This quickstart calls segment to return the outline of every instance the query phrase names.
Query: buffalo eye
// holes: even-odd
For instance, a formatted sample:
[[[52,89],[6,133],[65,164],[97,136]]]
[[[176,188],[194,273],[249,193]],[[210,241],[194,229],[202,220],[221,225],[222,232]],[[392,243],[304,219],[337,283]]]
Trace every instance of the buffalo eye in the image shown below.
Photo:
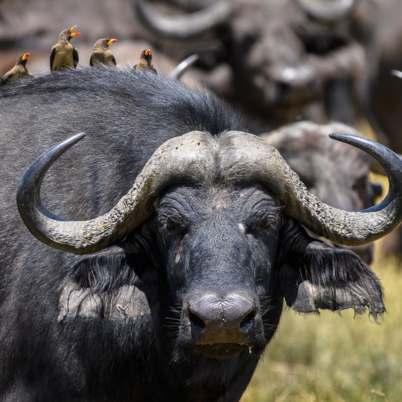
[[[161,216],[160,221],[161,225],[166,235],[171,236],[178,236],[182,237],[188,232],[189,222],[183,217],[176,216],[172,217]]]
[[[245,230],[247,234],[252,234],[257,233],[263,231],[271,230],[277,227],[280,219],[280,208],[274,208],[274,211],[266,211],[262,210],[258,211],[251,216],[245,221],[244,225],[246,230]]]

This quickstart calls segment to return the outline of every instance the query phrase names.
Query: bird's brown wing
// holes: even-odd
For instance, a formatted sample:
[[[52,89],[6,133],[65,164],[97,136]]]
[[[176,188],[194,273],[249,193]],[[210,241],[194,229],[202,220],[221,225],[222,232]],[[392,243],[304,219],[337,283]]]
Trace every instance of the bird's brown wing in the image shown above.
[[[50,55],[50,70],[53,71],[53,65],[56,54],[56,49],[57,48],[53,47]]]
[[[76,48],[73,48],[73,55],[74,67],[76,68],[78,64],[79,60],[79,56],[78,52]]]

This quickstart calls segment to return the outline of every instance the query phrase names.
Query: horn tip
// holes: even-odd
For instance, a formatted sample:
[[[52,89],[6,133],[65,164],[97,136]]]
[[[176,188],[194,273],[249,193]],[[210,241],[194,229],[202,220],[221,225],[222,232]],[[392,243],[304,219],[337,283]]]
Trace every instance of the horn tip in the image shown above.
[[[66,139],[62,144],[67,145],[67,144],[71,146],[74,145],[83,139],[86,135],[86,133],[82,132],[80,132]]]
[[[71,137],[71,139],[73,138],[77,140],[79,140],[83,139],[86,135],[86,133],[84,132],[80,132],[76,134]]]
[[[194,62],[198,61],[200,57],[199,58],[199,54],[195,53],[193,54],[192,54],[187,58],[191,61],[189,62]]]
[[[329,136],[330,138],[338,141],[342,141],[349,138],[353,138],[356,137],[360,138],[361,137],[352,134],[340,133],[332,132],[334,133],[330,133]]]
[[[391,74],[394,76],[398,78],[402,79],[402,71],[397,70],[393,70],[392,69]]]
[[[346,143],[353,146],[358,146],[358,144],[365,145],[367,145],[375,143],[375,142],[365,137],[360,135],[356,135],[348,133],[347,133],[334,132],[329,134],[329,137],[334,140]]]

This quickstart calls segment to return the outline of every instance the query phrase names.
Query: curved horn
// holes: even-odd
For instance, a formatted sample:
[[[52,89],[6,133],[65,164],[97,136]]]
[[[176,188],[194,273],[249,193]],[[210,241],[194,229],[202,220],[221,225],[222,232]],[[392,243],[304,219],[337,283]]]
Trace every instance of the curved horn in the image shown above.
[[[181,80],[181,78],[189,68],[195,64],[199,59],[199,57],[197,54],[193,54],[188,57],[182,61],[173,69],[169,75],[169,78],[172,79],[177,80]]]
[[[231,2],[227,0],[220,0],[204,9],[191,14],[176,16],[165,16],[158,13],[154,8],[150,6],[143,0],[136,0],[136,11],[139,18],[144,25],[156,33],[166,38],[181,39],[187,39],[202,35],[206,32],[226,22],[230,15],[232,10]]]
[[[96,218],[84,221],[65,221],[48,212],[42,205],[40,197],[40,190],[43,179],[47,171],[60,156],[85,136],[81,133],[74,136],[53,147],[48,151],[42,154],[31,166],[25,174],[17,193],[17,203],[20,214],[25,224],[34,236],[44,243],[54,248],[78,254],[85,254],[98,251],[119,240],[144,222],[153,212],[153,202],[160,191],[174,179],[193,181],[199,179],[207,179],[215,162],[211,152],[213,139],[209,134],[198,132],[192,132],[166,141],[156,150],[137,177],[132,187],[109,212]]]
[[[346,17],[352,11],[358,1],[356,0],[297,0],[302,9],[307,13],[319,20],[325,21],[327,22],[341,19]]]
[[[330,134],[331,138],[350,144],[366,152],[375,158],[383,167],[387,174],[390,184],[389,194],[380,204],[366,210],[358,212],[349,212],[332,207],[324,203],[308,191],[297,175],[287,164],[276,149],[268,144],[261,138],[236,132],[229,132],[225,140],[228,144],[226,152],[222,155],[222,167],[226,173],[226,179],[234,181],[243,180],[247,181],[254,180],[264,184],[285,204],[285,213],[310,229],[317,234],[337,243],[348,245],[362,245],[378,239],[393,229],[402,220],[402,161],[399,156],[385,146],[361,137],[348,134]]]

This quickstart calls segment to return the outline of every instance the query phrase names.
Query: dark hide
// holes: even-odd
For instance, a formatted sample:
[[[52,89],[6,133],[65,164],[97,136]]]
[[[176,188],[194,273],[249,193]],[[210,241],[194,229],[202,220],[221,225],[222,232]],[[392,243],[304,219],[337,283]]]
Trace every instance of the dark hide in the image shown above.
[[[114,247],[82,258],[50,249],[33,238],[18,217],[15,201],[15,192],[23,172],[36,157],[54,144],[79,131],[86,131],[87,137],[63,156],[48,172],[42,191],[46,207],[65,218],[79,219],[96,216],[110,209],[131,186],[135,177],[157,147],[168,139],[192,130],[205,130],[217,136],[226,129],[244,129],[238,117],[214,97],[191,91],[178,83],[150,74],[126,71],[93,69],[58,73],[2,88],[0,94],[1,203],[0,234],[0,401],[49,402],[91,402],[165,401],[167,397],[178,402],[233,402],[239,400],[251,377],[263,350],[277,329],[282,307],[283,295],[280,284],[280,274],[293,255],[299,255],[304,269],[316,273],[319,262],[314,259],[308,240],[297,223],[287,230],[289,221],[272,195],[256,183],[224,184],[218,171],[212,183],[201,183],[199,187],[177,183],[167,188],[155,205],[155,214],[140,228]],[[219,359],[194,347],[194,322],[189,323],[188,304],[193,296],[212,292],[246,292],[255,303],[256,316],[244,324],[251,344]],[[341,274],[313,274],[312,278],[325,278],[326,288],[335,289],[350,278],[353,297],[348,305],[357,310],[366,305],[373,314],[380,311],[381,295],[377,281],[363,264],[358,267],[354,253],[332,259],[333,248],[321,248],[319,259]],[[316,307],[342,307],[336,291],[331,290]],[[299,284],[296,276],[293,285],[287,280],[289,289]]]

